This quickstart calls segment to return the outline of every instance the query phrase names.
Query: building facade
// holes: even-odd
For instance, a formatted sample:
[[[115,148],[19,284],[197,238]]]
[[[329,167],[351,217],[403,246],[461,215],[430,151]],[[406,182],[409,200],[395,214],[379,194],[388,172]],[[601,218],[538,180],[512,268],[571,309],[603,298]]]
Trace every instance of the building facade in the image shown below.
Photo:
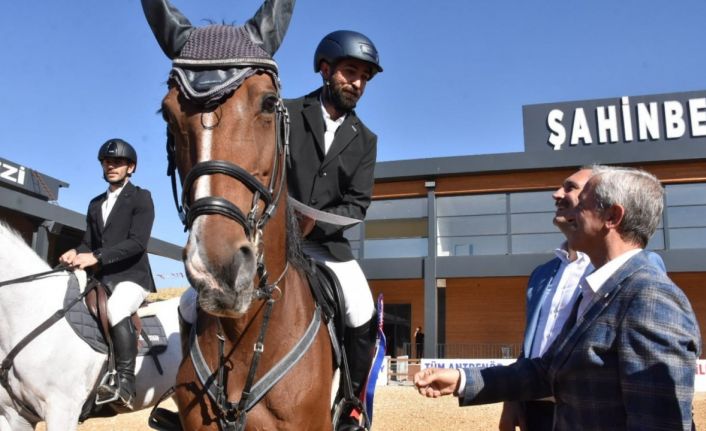
[[[374,198],[365,223],[347,231],[375,295],[384,294],[389,355],[412,354],[412,331],[420,325],[425,331],[424,357],[517,357],[525,322],[525,292],[528,275],[538,265],[553,257],[553,251],[563,240],[563,235],[551,224],[555,206],[550,194],[577,168],[595,163],[639,167],[655,174],[665,186],[665,209],[661,224],[647,246],[662,256],[669,274],[688,296],[699,320],[702,334],[706,332],[706,131],[706,91],[525,106],[525,152],[385,162],[377,164]]]

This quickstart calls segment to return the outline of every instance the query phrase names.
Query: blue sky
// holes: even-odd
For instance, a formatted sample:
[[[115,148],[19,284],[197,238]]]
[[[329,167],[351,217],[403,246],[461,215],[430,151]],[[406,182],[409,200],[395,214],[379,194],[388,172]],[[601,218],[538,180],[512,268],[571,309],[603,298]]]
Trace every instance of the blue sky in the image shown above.
[[[505,0],[487,1],[457,0],[430,1],[360,0],[352,3],[333,0],[298,0],[287,36],[275,57],[280,66],[284,97],[297,97],[317,87],[321,81],[313,71],[313,51],[323,35],[340,28],[363,32],[375,42],[385,71],[370,83],[356,112],[379,137],[378,161],[523,151],[522,106],[529,104],[703,90],[706,82],[706,4],[703,0],[667,1],[644,0],[538,1]],[[134,183],[152,190],[156,208],[154,237],[181,244],[185,238],[172,201],[164,147],[165,125],[156,113],[166,89],[165,82],[170,66],[148,28],[138,0],[74,0],[66,1],[0,1],[2,56],[0,64],[0,156],[71,184],[60,192],[59,205],[84,213],[88,200],[105,189],[95,152],[109,137],[122,137],[137,148],[140,160]],[[172,0],[195,26],[211,21],[241,24],[259,8],[260,0]],[[183,280],[170,275],[182,271],[181,263],[152,258],[158,286],[183,285]]]

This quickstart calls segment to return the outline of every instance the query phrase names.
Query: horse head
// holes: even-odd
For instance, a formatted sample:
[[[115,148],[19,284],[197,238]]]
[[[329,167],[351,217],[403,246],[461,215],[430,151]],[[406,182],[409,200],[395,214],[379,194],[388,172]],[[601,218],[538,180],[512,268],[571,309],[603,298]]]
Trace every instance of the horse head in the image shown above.
[[[294,0],[267,0],[244,26],[213,25],[197,28],[166,0],[142,0],[143,10],[161,48],[173,62],[169,80],[169,90],[162,103],[162,112],[167,125],[169,163],[176,204],[189,235],[183,257],[188,279],[199,293],[199,304],[204,311],[217,316],[237,317],[246,312],[266,277],[263,240],[263,230],[270,217],[284,221],[284,211],[276,211],[279,197],[286,192],[284,173],[289,121],[280,94],[277,66],[272,57],[282,41],[291,17]],[[273,235],[271,249],[283,252],[286,244],[277,242],[277,238],[284,238],[284,223],[274,222],[268,226],[268,233],[280,228],[282,235]],[[284,269],[285,263],[280,253],[268,253],[267,263]],[[174,170],[178,171],[182,189],[181,206],[177,199]]]

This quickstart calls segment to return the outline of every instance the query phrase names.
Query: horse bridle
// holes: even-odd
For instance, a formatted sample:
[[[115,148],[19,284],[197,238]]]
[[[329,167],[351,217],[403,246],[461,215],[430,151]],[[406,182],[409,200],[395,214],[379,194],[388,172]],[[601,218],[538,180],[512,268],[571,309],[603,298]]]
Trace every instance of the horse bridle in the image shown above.
[[[167,130],[167,148],[168,166],[167,175],[171,177],[173,197],[180,218],[184,226],[185,231],[190,229],[197,217],[210,214],[219,214],[237,222],[244,230],[249,240],[259,246],[262,239],[262,230],[277,208],[286,180],[286,162],[289,152],[289,116],[280,94],[280,86],[276,73],[266,70],[276,84],[278,100],[275,107],[276,120],[275,124],[276,154],[273,161],[272,174],[268,186],[264,185],[254,176],[240,166],[224,160],[209,160],[196,163],[185,175],[182,186],[181,206],[177,192],[175,142],[173,135]],[[231,201],[219,196],[207,196],[199,198],[192,202],[191,191],[196,180],[203,175],[223,174],[235,179],[247,187],[253,194],[251,209],[247,215]],[[260,276],[259,289],[267,286],[267,272],[264,265],[263,247],[258,247],[258,274]],[[267,205],[258,218],[260,199]],[[204,129],[213,128],[202,121]]]
[[[208,388],[208,392],[220,411],[218,417],[222,430],[242,430],[245,425],[246,413],[269,388],[261,389],[261,382],[254,383],[255,375],[264,346],[265,335],[274,303],[282,295],[278,285],[283,278],[289,266],[288,261],[279,277],[272,283],[268,283],[268,274],[264,262],[263,229],[274,213],[281,197],[286,179],[286,168],[289,152],[289,115],[281,97],[279,81],[275,71],[265,70],[272,78],[276,85],[278,100],[275,107],[276,122],[275,127],[276,153],[273,161],[272,174],[268,186],[264,185],[254,176],[241,167],[226,160],[209,160],[196,163],[185,175],[182,187],[181,206],[178,199],[176,179],[175,141],[173,135],[167,130],[168,174],[171,178],[173,196],[177,210],[186,230],[190,229],[197,217],[210,214],[219,214],[237,222],[244,230],[250,241],[258,247],[257,264],[257,272],[259,279],[257,293],[258,298],[266,300],[264,315],[241,397],[239,403],[230,403],[227,399],[224,369],[225,359],[224,352],[225,338],[220,320],[217,318],[218,325],[219,365],[215,379],[202,379],[202,383]],[[209,196],[201,197],[192,202],[191,191],[196,180],[202,176],[216,174],[226,175],[242,183],[253,193],[251,209],[246,216],[235,204],[224,198],[217,196]],[[197,370],[204,367],[203,359],[199,360],[192,355],[192,361]],[[198,342],[193,335],[194,323],[190,344],[198,349]],[[266,205],[258,218],[261,199]],[[202,117],[201,125],[206,129],[213,127],[205,124]],[[310,344],[313,336],[306,340]],[[313,315],[318,316],[318,308]]]

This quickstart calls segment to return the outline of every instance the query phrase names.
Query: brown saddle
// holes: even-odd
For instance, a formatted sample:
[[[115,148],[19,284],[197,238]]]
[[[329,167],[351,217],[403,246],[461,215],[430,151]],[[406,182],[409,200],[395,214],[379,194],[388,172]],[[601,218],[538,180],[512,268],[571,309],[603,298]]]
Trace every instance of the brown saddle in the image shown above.
[[[110,294],[109,288],[104,284],[95,279],[91,278],[86,287],[88,293],[85,297],[85,304],[90,313],[96,320],[109,348],[109,354],[113,355],[112,340],[110,333],[110,324],[108,320],[107,305],[108,298]],[[137,334],[142,333],[142,322],[137,313],[132,313],[131,319]],[[136,341],[139,342],[139,337]]]

